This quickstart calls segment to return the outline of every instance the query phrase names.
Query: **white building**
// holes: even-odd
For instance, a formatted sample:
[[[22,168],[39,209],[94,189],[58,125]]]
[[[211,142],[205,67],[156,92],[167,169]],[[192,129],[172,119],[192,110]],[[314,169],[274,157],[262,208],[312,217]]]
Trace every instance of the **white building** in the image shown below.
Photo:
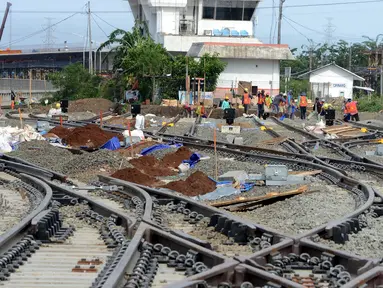
[[[206,52],[217,52],[222,59],[229,64],[220,77],[216,93],[223,95],[229,92],[231,87],[237,87],[238,81],[252,82],[253,86],[268,91],[272,89],[274,94],[279,92],[279,61],[283,59],[294,59],[287,45],[270,45],[264,44],[254,37],[255,12],[260,0],[236,0],[232,1],[216,0],[128,0],[136,20],[148,22],[150,34],[157,42],[162,44],[170,53],[183,53],[195,57],[201,56]],[[191,50],[193,43],[195,47]]]
[[[334,63],[330,63],[317,69],[310,71],[299,76],[299,78],[304,78],[309,79],[310,84],[313,97],[324,98],[332,98],[339,97],[352,98],[353,96],[354,81],[358,81],[362,82],[366,80],[365,79],[348,70],[343,68],[339,66]]]

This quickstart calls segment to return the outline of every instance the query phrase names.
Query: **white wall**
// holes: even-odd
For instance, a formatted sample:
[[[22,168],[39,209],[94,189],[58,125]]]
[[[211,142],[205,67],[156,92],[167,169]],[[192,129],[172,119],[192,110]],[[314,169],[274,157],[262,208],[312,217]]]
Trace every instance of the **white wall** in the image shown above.
[[[272,81],[272,87],[273,91],[271,93],[274,95],[279,92],[279,88],[280,83],[279,79],[280,75],[280,70],[279,61],[275,60],[237,59],[221,59],[228,64],[227,65],[223,73],[221,73],[220,77],[217,84],[217,90],[223,90],[228,89],[232,87],[232,84],[236,88],[238,84],[238,81],[245,81],[252,82],[252,86],[258,86],[258,89],[263,89],[266,91],[271,91],[271,86],[268,81]]]
[[[316,72],[315,72],[310,75],[310,83],[329,83],[329,97],[340,97],[344,92],[344,97],[348,98],[352,98],[353,86],[353,76],[345,71],[334,66],[330,66]],[[326,95],[322,95],[325,97]]]

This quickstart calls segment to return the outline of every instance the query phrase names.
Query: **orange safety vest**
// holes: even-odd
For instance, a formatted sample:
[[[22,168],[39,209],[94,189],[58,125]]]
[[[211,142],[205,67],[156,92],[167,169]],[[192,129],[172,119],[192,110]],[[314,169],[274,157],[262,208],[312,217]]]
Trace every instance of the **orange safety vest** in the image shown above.
[[[251,102],[250,98],[248,93],[244,93],[243,97],[244,95],[243,104],[250,104]]]
[[[354,115],[358,113],[357,105],[355,101],[351,101],[353,102],[348,102],[346,105],[347,112],[351,114],[352,115]]]
[[[305,96],[301,96],[300,99],[300,107],[307,107],[307,97]]]
[[[263,95],[261,94],[259,94],[258,99],[257,105],[258,104],[263,104],[265,101],[265,99]]]

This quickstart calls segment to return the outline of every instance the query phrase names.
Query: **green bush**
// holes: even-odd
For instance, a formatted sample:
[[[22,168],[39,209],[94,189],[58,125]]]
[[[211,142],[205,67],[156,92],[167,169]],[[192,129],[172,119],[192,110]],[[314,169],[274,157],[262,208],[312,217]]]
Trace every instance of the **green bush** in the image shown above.
[[[374,96],[376,97],[364,97],[357,100],[358,102],[358,110],[361,112],[378,112],[382,110],[383,110],[383,109],[382,99],[379,97]]]

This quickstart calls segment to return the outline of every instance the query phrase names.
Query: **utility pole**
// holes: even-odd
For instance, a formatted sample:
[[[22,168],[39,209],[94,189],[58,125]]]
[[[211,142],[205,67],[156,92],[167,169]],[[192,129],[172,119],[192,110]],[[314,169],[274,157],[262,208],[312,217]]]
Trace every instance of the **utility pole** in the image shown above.
[[[283,5],[286,0],[280,0],[279,9],[278,27],[278,42],[276,43],[281,44],[281,28],[283,13]]]
[[[188,58],[186,55],[186,71],[185,88],[186,93],[185,98],[185,104],[189,104],[190,103],[189,99],[190,89],[189,79],[188,68]]]
[[[88,1],[88,23],[89,41],[89,73],[92,74],[93,74],[93,61],[92,56],[93,58],[92,49],[92,41],[91,24],[91,14],[90,5],[90,1]]]
[[[380,51],[381,57],[380,74],[380,93],[381,99],[382,101],[383,93],[383,46],[379,47],[381,48]]]
[[[349,68],[349,71],[352,71],[352,44],[350,44],[349,51],[349,66],[348,64]]]

